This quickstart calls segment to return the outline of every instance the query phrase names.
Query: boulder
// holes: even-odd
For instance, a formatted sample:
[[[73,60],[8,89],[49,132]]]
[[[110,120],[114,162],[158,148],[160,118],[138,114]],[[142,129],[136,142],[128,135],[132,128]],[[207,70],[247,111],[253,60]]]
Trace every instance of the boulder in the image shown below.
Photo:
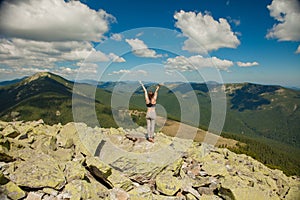
[[[6,127],[8,123],[0,120],[0,131],[1,131]]]
[[[51,151],[53,150],[48,151],[48,154],[52,156],[55,160],[62,161],[68,161],[72,160],[72,157],[74,153],[74,150],[72,149],[67,149],[59,148],[55,151]]]
[[[182,190],[187,193],[191,194],[198,199],[202,198],[201,197],[201,196],[196,189],[193,188],[192,185],[188,184],[189,185],[182,185]]]
[[[44,187],[42,191],[46,194],[48,194],[52,196],[57,196],[58,195],[58,191],[51,188],[49,188],[45,187],[45,189]]]
[[[116,188],[113,188],[110,192],[110,199],[113,200],[130,200],[128,199],[132,200],[127,192],[120,188],[114,187]]]
[[[132,187],[132,183],[129,178],[125,177],[123,174],[118,171],[113,169],[108,165],[100,160],[99,158],[95,157],[87,157],[86,159],[86,163],[91,173],[102,180],[110,187],[118,187],[123,189],[127,191],[131,189]]]
[[[222,198],[218,197],[220,196],[214,195],[208,195],[204,194],[202,195],[201,196],[201,200],[222,200]]]
[[[12,155],[14,159],[19,160],[23,160],[25,161],[32,158],[37,156],[38,158],[38,154],[40,154],[47,155],[45,154],[40,150],[35,150],[31,148],[22,148],[11,152],[11,156]]]
[[[231,191],[231,193],[226,193],[231,195],[229,195],[229,196],[233,195],[233,199],[242,200],[254,200],[252,199],[259,200],[264,200],[268,199],[277,200],[281,199],[278,196],[272,195],[269,194],[269,191],[262,191],[259,187],[255,187],[251,188],[242,187],[240,188],[232,188],[229,190],[226,191]],[[226,196],[224,193],[222,188],[221,187],[220,194],[221,192],[221,197],[224,197],[226,200]]]
[[[142,183],[146,182],[157,175],[165,166],[161,166],[157,164],[150,161],[148,162],[142,159],[131,158],[127,157],[121,157],[117,159],[117,160],[110,164],[113,168],[121,172],[127,177],[137,182]]]
[[[0,193],[2,193],[6,195],[8,196],[6,197],[12,198],[10,199],[16,200],[24,198],[26,195],[24,191],[14,183],[10,181],[10,182],[7,183],[3,185],[0,185]]]
[[[288,192],[285,196],[285,199],[289,200],[293,200],[300,199],[300,185],[297,186],[299,187],[291,187]]]
[[[115,128],[110,128],[109,133],[109,134],[113,135],[117,134],[115,135],[120,135],[120,133],[124,133],[124,132],[122,129],[121,131]]]
[[[272,190],[261,187],[263,185],[258,185],[254,184],[253,186],[249,186],[249,182],[248,180],[244,180],[236,176],[226,176],[222,182],[221,180],[221,186],[219,189],[219,196],[220,196],[226,199],[228,198],[231,199],[237,199],[245,200],[249,199],[250,200],[255,199],[259,200],[268,199],[272,199],[277,200],[275,199],[280,199],[278,195],[274,192],[272,192]]]
[[[159,195],[153,195],[153,200],[186,200],[186,198],[184,197],[171,196]]]
[[[50,150],[55,150],[56,148],[56,143],[55,145],[56,138],[48,136],[44,134],[34,135],[34,140],[32,144],[31,143],[30,148],[35,149],[37,149],[43,151],[45,153],[46,153]]]
[[[113,169],[112,168],[112,173],[107,179],[111,184],[114,187],[118,187],[124,189],[126,191],[128,191],[132,189],[133,187],[133,182],[128,178],[118,171]]]
[[[18,126],[15,126],[15,127],[20,133],[20,134],[17,138],[17,139],[22,140],[27,139],[32,131],[35,130],[33,129],[35,128],[28,123],[24,123],[26,124],[22,124]]]
[[[137,187],[128,192],[128,193],[130,196],[130,200],[141,200],[139,199],[148,200],[152,200],[153,198],[151,188],[146,185],[141,185]]]
[[[7,146],[0,143],[0,161],[6,162],[10,162],[14,160],[12,155],[10,153],[7,147],[5,147]],[[4,140],[2,139],[0,139],[0,140]]]
[[[57,142],[58,146],[65,148],[70,148],[75,145],[75,150],[76,154],[83,154],[89,156],[90,156],[94,155],[98,146],[102,139],[102,134],[82,123],[75,123],[71,122],[62,127],[60,131],[57,135]]]
[[[172,163],[167,166],[166,170],[169,171],[173,172],[173,175],[175,175],[179,174],[181,168],[184,161],[183,162],[183,157],[182,159],[181,157],[177,159]]]
[[[206,172],[207,174],[211,176],[215,176],[219,175],[225,177],[223,176],[228,176],[228,172],[226,167],[225,164],[224,160],[220,154],[211,153],[202,158],[202,170]]]
[[[1,170],[0,172],[0,185],[3,185],[9,182],[9,179],[6,178],[2,172]]]
[[[103,189],[98,187],[97,188],[98,184],[94,184],[90,183],[85,180],[74,180],[67,184],[66,183],[65,189],[64,187],[63,193],[69,194],[70,199],[72,200],[91,199],[95,200],[100,199],[98,200],[103,199],[107,196],[106,191],[103,191]]]
[[[91,189],[89,183],[84,180],[73,180],[73,181],[65,185],[64,192],[69,194],[70,195],[70,199],[75,200],[87,199],[91,199],[92,195],[91,194]]]
[[[189,193],[185,195],[186,199],[187,200],[197,200],[197,198],[193,195]]]
[[[6,137],[14,138],[18,136],[19,134],[20,136],[20,133],[14,126],[10,125],[6,126],[2,131],[2,135]]]
[[[175,193],[179,191],[179,190],[182,186],[182,182],[176,177],[172,176],[172,173],[168,172],[164,173],[162,173],[157,176],[156,179],[156,189],[163,194],[171,196],[176,194]]]
[[[51,126],[45,125],[43,121],[27,122],[16,122],[8,123],[0,121],[0,162],[0,179],[0,199],[60,200],[65,199],[154,199],[163,200],[210,199],[214,200],[227,199],[243,200],[252,199],[299,199],[300,181],[299,177],[287,177],[281,170],[272,170],[248,156],[235,154],[227,149],[221,149],[208,145],[197,143],[187,139],[169,137],[160,132],[156,134],[156,140],[154,144],[145,140],[146,130],[141,127],[137,129],[91,128],[82,123],[69,123],[63,126],[60,124]]]
[[[30,188],[39,188],[48,187],[56,189],[61,189],[65,184],[65,179],[64,174],[60,167],[58,162],[48,155],[40,153],[29,159],[21,162],[12,167],[14,168],[9,176],[9,179],[16,183],[18,186],[22,186]]]
[[[43,193],[33,192],[29,192],[25,200],[42,200],[42,198],[44,194]]]
[[[68,161],[65,166],[65,168],[64,172],[67,182],[71,182],[73,180],[79,179],[78,180],[85,178],[84,177],[86,172],[85,169],[80,163],[72,161]]]
[[[102,179],[107,180],[108,177],[112,174],[112,170],[110,166],[109,166],[105,163],[100,160],[99,158],[95,157],[88,157],[90,156],[86,157],[86,164],[89,169],[90,169],[91,173],[97,177]]]

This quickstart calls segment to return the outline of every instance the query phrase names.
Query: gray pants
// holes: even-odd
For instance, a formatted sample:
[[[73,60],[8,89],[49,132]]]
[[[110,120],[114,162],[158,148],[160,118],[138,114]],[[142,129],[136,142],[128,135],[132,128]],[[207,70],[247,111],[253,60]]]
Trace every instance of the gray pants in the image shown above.
[[[147,125],[147,134],[148,132],[147,138],[152,138],[154,137],[155,125],[156,113],[154,109],[149,111],[148,111],[146,115]]]

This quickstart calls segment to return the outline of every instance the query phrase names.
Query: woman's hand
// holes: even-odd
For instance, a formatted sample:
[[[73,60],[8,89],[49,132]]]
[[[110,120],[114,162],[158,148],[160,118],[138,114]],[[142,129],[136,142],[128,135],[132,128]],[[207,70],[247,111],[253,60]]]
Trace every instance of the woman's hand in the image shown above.
[[[142,81],[139,81],[139,82],[143,87],[143,85]]]

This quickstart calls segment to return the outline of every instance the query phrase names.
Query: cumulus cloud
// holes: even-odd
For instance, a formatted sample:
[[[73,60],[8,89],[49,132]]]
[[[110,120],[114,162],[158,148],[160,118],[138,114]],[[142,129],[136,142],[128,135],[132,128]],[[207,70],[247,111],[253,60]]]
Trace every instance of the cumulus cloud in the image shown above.
[[[40,72],[47,72],[49,71],[69,79],[75,79],[77,74],[80,73],[81,75],[84,74],[84,79],[96,79],[99,67],[97,64],[93,63],[83,63],[79,62],[75,65],[67,66],[53,66],[50,70],[49,68],[37,67],[36,66],[32,67],[10,68],[5,67],[0,65],[0,80],[9,80],[26,76],[29,76],[35,73]]]
[[[194,12],[186,12],[181,10],[180,12],[175,13],[174,17],[177,21],[174,25],[181,30],[184,36],[188,38],[184,43],[183,50],[187,50],[191,52],[201,53],[207,53],[210,51],[217,50],[220,48],[236,48],[240,43],[240,42],[235,33],[232,31],[230,26],[226,19],[220,18],[218,21],[213,19],[213,17],[207,13],[208,14],[202,14],[200,11],[198,14]]]
[[[110,60],[109,56],[100,51],[96,51],[96,50],[92,48],[91,51],[87,52],[86,56],[87,56],[85,60],[87,62],[108,62]]]
[[[77,69],[77,68],[71,70],[75,72],[76,72],[76,73],[80,71],[80,73],[86,73],[97,74],[98,71],[97,70],[99,66],[97,64],[93,63],[83,62],[81,62],[77,63],[77,66],[81,67]]]
[[[127,39],[125,40],[131,47],[134,54],[139,57],[155,58],[162,57],[162,55],[161,54],[157,54],[154,50],[148,48],[148,47],[142,40],[135,38],[137,39]]]
[[[242,62],[239,61],[235,63],[240,67],[246,67],[257,66],[260,64],[257,62]]]
[[[167,71],[174,70],[187,71],[191,70],[195,70],[203,68],[216,68],[222,70],[226,70],[230,67],[233,66],[233,62],[228,60],[222,60],[216,57],[211,57],[211,58],[200,56],[202,55],[195,55],[197,56],[186,57],[182,56],[178,56],[174,58],[168,58],[166,62],[165,63],[165,67]]]
[[[20,39],[15,38],[13,39],[6,39],[2,38],[0,41],[0,64],[8,66],[8,67],[17,68],[41,67],[51,69],[49,68],[54,68],[56,62],[62,62],[66,61],[75,62],[85,62],[89,63],[98,62],[106,62],[110,61],[117,62],[124,62],[126,60],[112,53],[107,55],[100,51],[96,51],[90,42],[78,41],[54,42],[37,41]]]
[[[130,70],[122,69],[118,71],[114,71],[110,74],[121,74],[130,73]]]
[[[0,39],[0,64],[1,70],[11,77],[29,75],[36,72],[43,71],[51,71],[58,74],[68,75],[77,73],[79,69],[83,70],[87,73],[95,74],[98,67],[97,62],[125,62],[125,59],[118,56],[112,53],[107,54],[96,50],[92,42],[98,42],[105,38],[105,34],[109,29],[109,24],[115,21],[115,18],[101,9],[97,11],[91,9],[87,6],[79,1],[49,0],[25,0],[21,1],[15,0],[5,0],[1,3],[0,12],[0,33],[2,36]],[[115,40],[117,38],[119,36],[114,36]]]
[[[140,75],[147,76],[148,72],[144,70],[138,69],[140,70],[132,70],[122,69],[118,71],[114,71],[111,73],[107,75],[118,75],[123,74],[121,75],[126,74],[127,74],[135,76]]]
[[[121,41],[123,38],[122,34],[115,33],[117,34],[112,34],[110,38],[113,40],[117,41]]]
[[[227,18],[229,22],[234,24],[235,26],[239,26],[241,23],[242,22],[238,19],[232,19],[229,15]]]
[[[280,41],[299,41],[300,39],[300,4],[298,0],[273,0],[271,4],[267,6],[270,12],[270,16],[274,18],[274,19],[278,21],[278,24],[274,24],[274,26],[268,32],[266,36],[268,38],[275,38],[279,40]]]
[[[104,38],[104,34],[108,31],[110,22],[116,20],[113,16],[107,13],[103,10],[94,11],[79,1],[70,1],[66,2],[63,0],[26,0],[22,1],[14,0],[9,1],[7,0],[2,3],[0,14],[0,33],[5,35],[8,37],[14,37],[33,40],[44,41],[99,41]]]
[[[38,72],[45,72],[49,71],[49,69],[39,68],[34,67],[24,68],[14,69],[16,68],[1,68],[1,64],[0,67],[0,79],[3,80],[9,80],[22,77],[28,76]]]
[[[126,60],[122,57],[120,57],[113,53],[111,53],[108,55],[110,59],[114,62],[121,63],[126,62]]]
[[[296,54],[300,54],[300,44],[295,52]]]

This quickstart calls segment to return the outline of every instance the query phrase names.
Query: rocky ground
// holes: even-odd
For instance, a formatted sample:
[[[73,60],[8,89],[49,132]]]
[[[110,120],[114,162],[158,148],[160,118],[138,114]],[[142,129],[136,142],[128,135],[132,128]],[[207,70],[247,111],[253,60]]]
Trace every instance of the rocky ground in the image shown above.
[[[63,126],[59,124],[51,126],[45,125],[42,120],[31,122],[0,122],[0,199],[53,200],[72,199],[116,199],[121,200],[164,199],[216,199],[300,199],[300,182],[298,177],[288,177],[278,170],[272,170],[255,160],[245,155],[238,155],[226,149],[218,148],[203,144],[196,143],[190,140],[169,137],[161,133],[156,134],[155,142],[151,143],[145,140],[145,129],[141,127],[133,130],[116,129],[92,128],[80,123],[70,123]]]

